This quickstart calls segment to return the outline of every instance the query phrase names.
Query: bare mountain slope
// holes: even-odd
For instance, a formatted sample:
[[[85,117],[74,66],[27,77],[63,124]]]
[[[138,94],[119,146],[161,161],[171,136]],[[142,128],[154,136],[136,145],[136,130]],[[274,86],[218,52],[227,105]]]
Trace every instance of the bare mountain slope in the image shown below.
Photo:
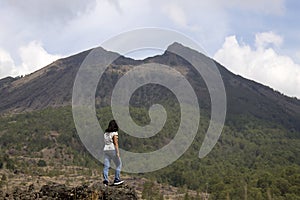
[[[66,58],[60,59],[45,67],[33,73],[20,78],[14,78],[8,77],[0,80],[0,112],[2,114],[42,109],[50,106],[55,107],[63,106],[71,104],[73,84],[78,70],[82,62],[91,50],[83,52]],[[227,96],[227,109],[228,120],[233,116],[249,115],[260,119],[277,123],[282,125],[290,129],[300,130],[300,102],[298,99],[285,96],[274,90],[268,87],[234,74],[229,71],[224,67],[216,63],[224,82]],[[114,85],[123,74],[131,68],[142,63],[161,63],[173,67],[185,75],[195,90],[198,96],[201,109],[210,109],[210,99],[206,85],[197,71],[185,60],[167,50],[164,54],[148,58],[144,60],[135,60],[120,56],[105,73],[103,79],[111,83],[103,87],[99,86],[96,95],[99,106],[108,105],[110,101],[110,95]],[[179,48],[187,53],[191,53],[203,57],[204,55],[182,45],[174,42],[169,48]],[[150,98],[159,99],[170,98],[162,93],[167,89],[160,88],[161,90]],[[152,91],[150,85],[146,90]],[[132,98],[137,102],[140,98]],[[106,52],[109,54],[116,54],[113,52]]]

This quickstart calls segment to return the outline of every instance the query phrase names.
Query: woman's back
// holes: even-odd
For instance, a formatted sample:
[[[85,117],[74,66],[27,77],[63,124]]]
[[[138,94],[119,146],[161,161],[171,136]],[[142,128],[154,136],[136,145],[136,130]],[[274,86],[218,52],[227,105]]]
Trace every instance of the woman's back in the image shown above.
[[[115,150],[115,146],[113,142],[113,137],[118,135],[119,134],[115,131],[116,132],[105,132],[104,135],[104,141],[105,145],[104,147],[104,151],[111,150]]]

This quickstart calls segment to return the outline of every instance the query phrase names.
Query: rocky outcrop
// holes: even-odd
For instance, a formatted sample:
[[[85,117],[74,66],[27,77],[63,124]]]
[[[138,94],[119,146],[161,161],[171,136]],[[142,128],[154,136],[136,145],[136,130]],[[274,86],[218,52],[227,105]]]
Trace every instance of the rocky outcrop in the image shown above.
[[[134,200],[138,199],[135,190],[131,187],[126,184],[119,186],[105,186],[101,183],[96,183],[92,185],[82,185],[75,187],[68,187],[63,184],[51,183],[41,187],[37,192],[32,184],[26,190],[22,190],[19,188],[15,188],[13,191],[6,193],[0,191],[0,199],[4,199],[11,200],[9,199],[31,200],[35,199],[60,200],[82,200],[86,199],[99,200],[97,199],[106,200],[119,200],[123,199]]]

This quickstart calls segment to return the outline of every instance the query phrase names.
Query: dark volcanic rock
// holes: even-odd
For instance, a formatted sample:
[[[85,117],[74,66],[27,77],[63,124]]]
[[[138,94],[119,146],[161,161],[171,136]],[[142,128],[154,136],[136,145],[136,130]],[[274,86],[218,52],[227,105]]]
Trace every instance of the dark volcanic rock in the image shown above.
[[[63,184],[52,183],[47,185],[42,186],[40,190],[35,192],[33,185],[29,186],[27,190],[22,190],[19,188],[15,188],[12,192],[8,193],[4,193],[0,190],[0,199],[11,199],[30,200],[34,199],[61,200],[80,200],[91,199],[95,200],[99,199],[104,200],[136,200],[137,196],[135,190],[131,187],[125,184],[120,186],[105,186],[100,183],[96,183],[91,186],[85,185],[78,186],[73,188],[67,186]]]
[[[126,184],[119,186],[104,186],[104,185],[100,183],[97,183],[91,186],[91,187],[93,191],[97,191],[98,193],[98,199],[109,200],[125,200],[123,199],[130,200],[136,200],[137,198],[137,196],[135,190],[131,187]]]

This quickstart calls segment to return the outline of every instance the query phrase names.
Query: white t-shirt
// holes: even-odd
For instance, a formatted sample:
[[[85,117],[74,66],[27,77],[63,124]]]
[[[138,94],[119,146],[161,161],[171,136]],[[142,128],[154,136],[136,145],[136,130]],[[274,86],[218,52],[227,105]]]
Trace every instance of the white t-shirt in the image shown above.
[[[109,150],[115,150],[115,147],[113,143],[113,136],[115,136],[119,134],[116,132],[105,132],[104,135],[104,141],[105,145],[104,147],[104,151]]]

